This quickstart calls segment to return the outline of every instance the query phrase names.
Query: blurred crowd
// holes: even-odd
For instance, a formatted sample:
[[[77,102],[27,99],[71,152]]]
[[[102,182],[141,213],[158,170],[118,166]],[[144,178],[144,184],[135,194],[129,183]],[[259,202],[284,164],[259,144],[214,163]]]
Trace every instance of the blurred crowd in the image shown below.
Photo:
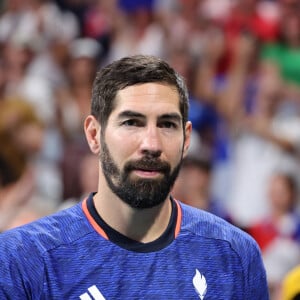
[[[174,196],[180,200],[218,215],[248,232],[257,240],[264,258],[273,299],[275,299],[283,277],[300,262],[300,196],[300,4],[298,0],[46,0],[6,0],[1,2],[0,12],[0,231],[20,225],[77,202],[89,192],[97,189],[97,159],[89,153],[83,132],[83,121],[90,109],[91,88],[96,69],[120,57],[141,53],[158,56],[168,61],[186,80],[190,95],[190,119],[193,124],[192,145],[173,190]]]

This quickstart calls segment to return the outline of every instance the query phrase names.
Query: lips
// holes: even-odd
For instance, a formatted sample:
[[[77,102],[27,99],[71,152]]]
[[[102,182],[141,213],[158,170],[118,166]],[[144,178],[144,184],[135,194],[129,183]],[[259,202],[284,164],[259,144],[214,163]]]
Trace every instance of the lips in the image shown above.
[[[137,161],[133,162],[128,162],[126,166],[126,169],[130,171],[132,170],[151,171],[155,171],[159,172],[168,170],[169,168],[169,164],[165,162],[157,161]]]
[[[161,177],[164,173],[160,171],[148,170],[146,170],[136,169],[132,171],[135,175],[136,176],[146,178],[154,178]]]
[[[162,168],[137,168],[133,170],[139,171],[146,172],[162,172],[165,170]]]
[[[130,174],[129,173],[133,172],[141,176],[155,176],[163,174],[168,174],[170,171],[170,165],[166,162],[160,160],[144,158],[136,161],[128,161],[124,168],[125,172],[128,176]]]

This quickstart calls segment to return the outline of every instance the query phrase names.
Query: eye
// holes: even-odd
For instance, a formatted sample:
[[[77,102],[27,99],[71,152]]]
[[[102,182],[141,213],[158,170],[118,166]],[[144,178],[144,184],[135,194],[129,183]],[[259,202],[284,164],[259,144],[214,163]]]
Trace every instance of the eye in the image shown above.
[[[129,127],[134,126],[139,127],[143,126],[143,124],[140,120],[136,119],[130,119],[126,120],[122,122],[122,126],[127,126]]]
[[[172,128],[176,129],[178,126],[175,122],[169,121],[163,121],[161,122],[157,125],[161,128],[165,128],[172,129]]]

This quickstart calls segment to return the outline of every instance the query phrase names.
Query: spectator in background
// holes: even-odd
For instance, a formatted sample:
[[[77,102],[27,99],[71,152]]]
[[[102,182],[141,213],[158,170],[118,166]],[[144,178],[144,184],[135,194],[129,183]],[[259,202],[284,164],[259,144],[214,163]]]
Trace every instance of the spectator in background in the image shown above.
[[[279,173],[275,173],[270,179],[268,187],[268,198],[266,199],[270,204],[270,210],[267,216],[249,228],[248,231],[258,243],[262,251],[263,258],[266,268],[268,281],[270,288],[271,294],[276,294],[284,277],[288,271],[300,263],[300,219],[296,208],[298,197],[298,190],[296,182],[293,177],[287,174]]]
[[[106,1],[101,0],[99,1],[92,1],[87,7],[82,19],[82,26],[83,36],[96,40],[100,44],[101,48],[101,52],[99,55],[103,61],[105,60],[110,51],[110,47],[115,29],[118,27],[119,21],[123,17],[116,0]]]
[[[10,39],[3,45],[1,55],[2,53],[3,67],[6,74],[5,79],[5,83],[4,96],[14,96],[22,94],[27,77],[27,73],[28,67],[34,56],[34,51],[32,47],[25,42],[19,39]]]
[[[20,178],[10,183],[5,183],[2,181],[7,175],[6,171],[9,167],[9,171],[11,171],[12,166],[8,165],[6,160],[4,165],[1,156],[0,158],[0,174],[1,178],[0,187],[0,233],[8,229],[13,227],[12,222],[18,220],[18,224],[21,225],[34,220],[46,214],[45,211],[41,214],[35,214],[38,208],[34,205],[31,209],[31,212],[26,209],[28,202],[32,195],[34,187],[34,178],[31,170],[29,169],[23,172]],[[20,221],[18,214],[24,211],[29,212],[25,221],[24,214]]]
[[[33,219],[42,216],[42,208],[44,214],[48,213],[56,206],[60,196],[59,192],[61,188],[59,178],[55,172],[56,171],[51,164],[46,164],[45,161],[40,160],[40,156],[44,135],[44,128],[42,123],[38,118],[32,106],[25,101],[18,99],[7,99],[0,102],[0,158],[1,162],[0,179],[0,209],[1,221],[0,230],[7,229],[10,223],[14,221],[20,211],[24,210],[27,205],[39,209],[39,213],[32,211],[32,215],[25,220]],[[22,222],[17,222],[21,225]]]
[[[79,36],[87,36],[84,32],[84,21],[85,15],[89,7],[89,6],[93,5],[94,2],[98,2],[100,1],[88,0],[75,0],[77,1],[71,0],[54,0],[54,1],[63,12],[70,12],[75,16],[78,21],[80,30]],[[108,2],[113,2],[111,1],[105,1]]]
[[[280,34],[278,40],[273,41],[273,43],[265,43],[262,48],[261,53],[262,59],[270,61],[276,64],[279,68],[280,72],[287,87],[291,89],[293,88],[298,90],[298,96],[299,98],[300,82],[300,73],[299,69],[300,59],[300,16],[299,18],[300,7],[293,11],[283,15],[280,24]]]
[[[253,40],[247,36],[241,36],[236,46],[235,60],[229,72],[227,87],[221,98],[220,103],[230,125],[232,140],[231,145],[232,149],[231,158],[232,174],[231,191],[228,197],[227,209],[231,212],[234,222],[242,227],[248,227],[266,215],[269,210],[266,193],[267,184],[270,177],[275,171],[283,171],[288,172],[299,178],[298,158],[300,139],[300,120],[299,115],[281,115],[281,108],[285,101],[282,91],[282,79],[277,69],[271,64],[256,62],[256,67],[250,72],[251,63],[253,59]],[[246,94],[247,87],[251,81],[255,83],[255,94]]]
[[[59,205],[58,210],[60,210],[71,206],[79,202],[83,199],[87,197],[90,192],[97,189],[98,179],[98,171],[97,167],[98,163],[98,157],[94,155],[89,152],[82,154],[80,158],[78,158],[79,163],[78,164],[78,178],[76,178],[76,183],[78,186],[78,192],[75,196],[68,198],[63,201],[61,205]],[[73,187],[74,189],[74,184]]]
[[[61,131],[64,137],[68,141],[75,139],[79,135],[83,136],[84,133],[81,125],[85,117],[89,112],[89,101],[91,97],[91,89],[94,77],[97,69],[100,64],[99,58],[101,54],[102,49],[100,45],[96,40],[89,38],[79,38],[72,41],[68,48],[69,58],[66,68],[65,73],[67,77],[67,84],[56,90],[57,107],[59,111]]]
[[[278,33],[279,17],[279,5],[276,1],[260,0],[261,1],[253,0],[239,0],[233,2],[229,15],[223,23],[225,28],[226,35],[228,39],[228,44],[229,48],[233,45],[236,38],[239,38],[240,33],[249,34],[254,36],[261,41],[274,41],[277,37]]]
[[[96,40],[89,38],[80,38],[74,40],[69,47],[70,58],[66,72],[68,84],[62,88],[56,90],[57,109],[59,116],[60,135],[64,137],[63,148],[61,163],[64,190],[63,197],[64,199],[72,197],[76,198],[81,196],[78,173],[80,172],[75,171],[78,167],[78,162],[87,151],[87,147],[82,124],[84,119],[89,112],[90,108],[89,102],[91,98],[92,85],[97,67],[100,63],[101,47]]]
[[[26,0],[32,3],[31,10],[32,18],[38,19],[36,25],[38,34],[37,37],[33,36],[30,41],[38,39],[39,45],[34,58],[28,68],[28,74],[34,77],[34,78],[39,77],[47,81],[52,89],[60,88],[67,83],[65,68],[68,61],[69,44],[76,38],[79,36],[80,30],[78,21],[72,13],[67,11],[62,11],[53,1],[35,0]]]
[[[28,26],[24,26],[25,20],[25,15],[24,13],[26,1],[18,0],[7,0],[4,4],[3,11],[0,20],[0,46],[4,45],[7,40],[14,34],[22,35],[26,35],[27,27]]]
[[[2,179],[2,184],[7,184],[12,182],[18,180],[26,167],[28,160],[33,158],[41,150],[43,138],[43,125],[36,115],[32,106],[26,102],[20,99],[5,99],[0,102],[0,118],[1,156],[4,162],[12,168],[6,168],[6,172],[3,172],[4,176]]]
[[[71,13],[60,11],[56,4],[52,1],[40,0],[27,0],[23,1],[15,0],[8,0],[6,3],[6,8],[0,19],[0,42],[4,45],[8,42],[15,41],[19,41],[19,43],[30,45],[35,51],[42,53],[47,52],[51,41],[55,40],[55,38],[65,39],[73,39],[79,32],[79,28],[77,20]],[[43,75],[46,76],[45,72]]]
[[[165,32],[155,18],[155,14],[151,6],[146,5],[138,2],[132,7],[130,6],[128,10],[123,10],[116,22],[110,46],[110,49],[107,60],[110,62],[121,57],[126,56],[143,53],[160,57],[165,57],[165,50],[167,47]]]
[[[25,102],[34,109],[34,114],[38,116],[43,125],[43,132],[44,136],[39,155],[40,166],[44,165],[46,169],[51,170],[51,174],[53,175],[52,182],[57,182],[56,188],[57,194],[52,194],[58,202],[62,192],[61,191],[60,174],[57,166],[60,149],[60,144],[56,141],[58,140],[56,127],[57,127],[56,109],[57,109],[54,97],[54,91],[49,81],[41,76],[34,75],[27,71],[35,56],[35,54],[30,46],[24,44],[19,40],[7,42],[3,50],[3,62],[5,73],[5,79],[3,97],[2,99],[9,98],[17,98],[21,101]],[[16,105],[16,112],[18,113],[18,105]]]
[[[39,0],[27,0],[22,2],[23,6],[18,10],[19,14],[15,18],[16,23],[24,22],[20,28],[12,27],[10,35],[6,36],[3,40],[3,49],[2,53],[3,63],[6,73],[6,80],[4,92],[4,96],[19,97],[33,105],[37,113],[45,126],[45,133],[44,146],[42,151],[45,159],[51,161],[54,165],[58,163],[62,152],[60,138],[57,128],[57,110],[55,98],[55,89],[59,86],[66,84],[65,66],[67,55],[67,44],[76,36],[78,27],[76,20],[72,14],[67,12],[63,13],[57,7],[54,2]],[[0,22],[5,22],[5,16],[11,12],[7,9],[0,20]],[[22,28],[25,34],[20,34],[18,28],[22,33]]]
[[[214,200],[211,195],[211,180],[212,166],[210,162],[206,160],[189,156],[183,160],[183,162],[178,177],[175,182],[174,186],[172,190],[172,195],[177,199],[188,205],[210,212],[229,221],[230,220],[229,216],[224,209],[219,206],[219,203]]]

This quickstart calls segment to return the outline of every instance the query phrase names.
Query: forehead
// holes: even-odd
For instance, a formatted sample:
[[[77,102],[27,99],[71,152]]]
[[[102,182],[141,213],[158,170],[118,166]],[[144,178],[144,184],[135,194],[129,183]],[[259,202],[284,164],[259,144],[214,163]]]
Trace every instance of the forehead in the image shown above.
[[[114,111],[111,113],[117,113],[126,110],[130,110],[137,111],[146,115],[153,113],[159,114],[170,113],[180,113],[179,94],[176,87],[169,85],[161,83],[145,83],[127,87],[119,91],[116,96],[115,105]]]

